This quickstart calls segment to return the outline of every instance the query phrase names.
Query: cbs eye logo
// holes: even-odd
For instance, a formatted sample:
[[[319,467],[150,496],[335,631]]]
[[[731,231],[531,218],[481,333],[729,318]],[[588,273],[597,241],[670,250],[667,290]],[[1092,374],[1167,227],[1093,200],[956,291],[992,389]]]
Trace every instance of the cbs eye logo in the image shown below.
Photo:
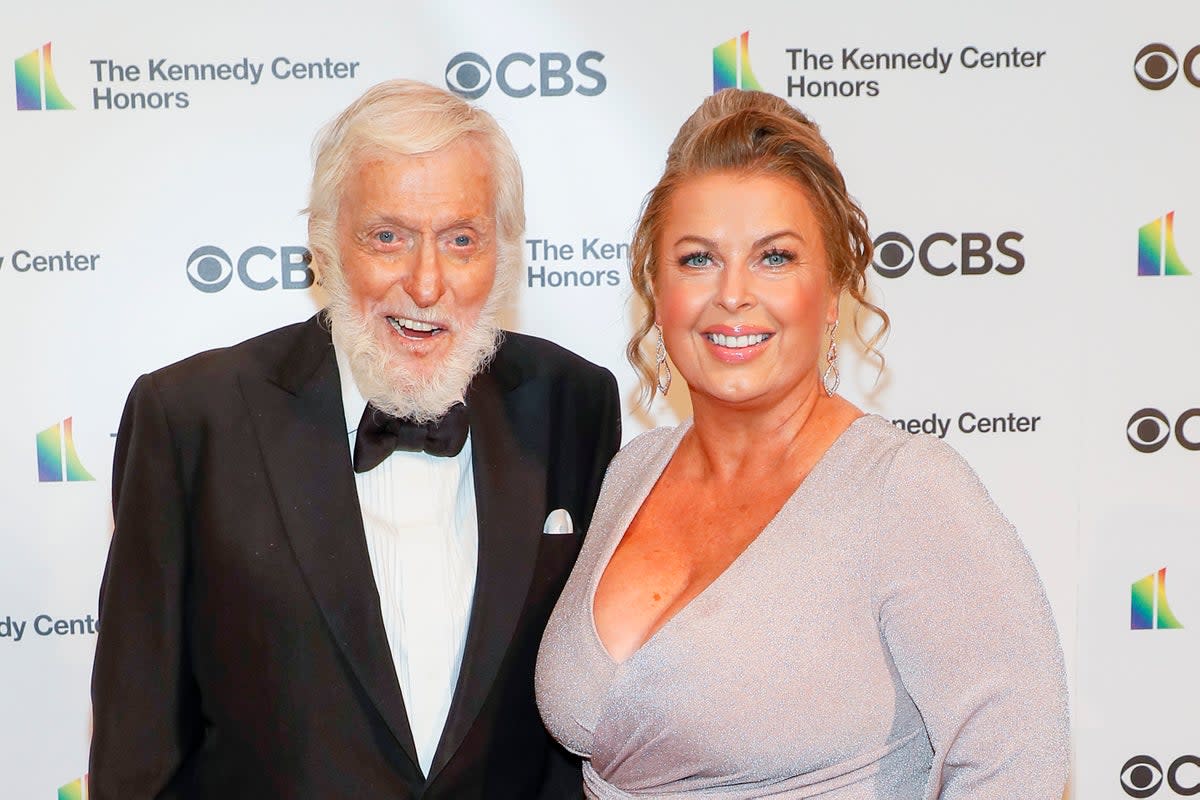
[[[608,79],[594,66],[605,58],[603,53],[590,50],[582,53],[573,60],[567,54],[559,52],[542,52],[535,57],[529,53],[515,52],[504,56],[493,71],[488,61],[480,54],[468,51],[457,54],[447,63],[444,82],[450,91],[468,100],[478,99],[488,91],[494,81],[503,93],[514,98],[523,98],[536,93],[543,97],[565,96],[572,92],[589,97],[598,95],[605,91]]]
[[[260,244],[244,250],[234,262],[226,251],[216,246],[207,245],[196,248],[187,258],[186,273],[189,281],[195,289],[205,293],[216,293],[226,288],[236,276],[243,285],[255,291],[265,291],[279,286],[284,289],[305,289],[313,284],[314,274],[309,266],[310,258],[306,247],[282,246],[278,251]]]
[[[1155,91],[1162,90],[1172,85],[1181,72],[1187,81],[1196,87],[1200,87],[1200,62],[1200,45],[1192,47],[1180,61],[1171,47],[1161,43],[1153,43],[1147,45],[1140,50],[1135,58],[1134,73],[1138,82],[1147,89]]]
[[[1016,244],[1022,241],[1024,235],[1015,231],[1006,231],[995,237],[979,232],[966,232],[956,235],[946,232],[937,232],[927,235],[915,245],[912,239],[900,232],[891,231],[878,235],[873,242],[874,253],[871,266],[882,277],[895,279],[905,275],[917,263],[925,272],[940,277],[959,272],[963,275],[980,275],[993,271],[1006,275],[1018,274],[1026,264],[1025,255],[1017,249]]]
[[[1173,430],[1176,441],[1188,451],[1200,451],[1200,423],[1193,426],[1193,430],[1188,431],[1188,423],[1195,419],[1200,419],[1200,408],[1192,408],[1185,411],[1179,416],[1173,425],[1163,412],[1154,408],[1144,408],[1132,414],[1127,425],[1127,439],[1132,447],[1142,453],[1152,453],[1162,449],[1170,439]]]
[[[1121,786],[1125,794],[1134,798],[1148,798],[1156,794],[1165,780],[1170,789],[1177,795],[1187,797],[1200,794],[1200,779],[1185,786],[1180,780],[1180,769],[1186,765],[1200,768],[1200,758],[1194,755],[1184,755],[1174,760],[1165,771],[1155,759],[1146,755],[1139,755],[1128,760],[1121,768],[1120,777]]]

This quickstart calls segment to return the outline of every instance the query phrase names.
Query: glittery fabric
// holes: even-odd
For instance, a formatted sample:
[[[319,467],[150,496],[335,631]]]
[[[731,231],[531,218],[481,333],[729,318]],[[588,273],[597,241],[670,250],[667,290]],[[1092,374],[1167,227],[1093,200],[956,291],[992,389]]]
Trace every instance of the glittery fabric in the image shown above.
[[[591,798],[809,798],[828,800],[1059,800],[1068,772],[1068,723],[1063,661],[1051,613],[1035,570],[1017,536],[962,458],[937,438],[905,434],[877,415],[860,418],[838,439],[773,520],[729,568],[623,663],[614,663],[598,639],[591,611],[595,587],[615,547],[689,426],[651,431],[632,441],[611,464],[585,546],[543,638],[536,674],[537,701],[549,730],[566,748],[584,756],[585,793]]]

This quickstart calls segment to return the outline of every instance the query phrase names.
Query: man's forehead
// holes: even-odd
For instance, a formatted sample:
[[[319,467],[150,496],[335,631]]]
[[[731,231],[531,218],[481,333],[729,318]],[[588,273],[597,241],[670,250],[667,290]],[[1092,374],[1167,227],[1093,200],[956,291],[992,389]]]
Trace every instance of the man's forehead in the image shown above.
[[[491,155],[484,141],[476,134],[464,134],[436,148],[417,152],[407,152],[389,147],[386,143],[365,144],[356,149],[348,160],[350,173],[369,165],[384,164],[420,166],[443,163],[456,163],[468,166],[490,177],[493,170]]]
[[[430,153],[408,154],[380,151],[356,159],[342,186],[342,204],[361,206],[360,211],[425,219],[435,216],[447,225],[455,219],[490,219],[495,215],[495,185],[489,162],[482,155],[450,146]]]

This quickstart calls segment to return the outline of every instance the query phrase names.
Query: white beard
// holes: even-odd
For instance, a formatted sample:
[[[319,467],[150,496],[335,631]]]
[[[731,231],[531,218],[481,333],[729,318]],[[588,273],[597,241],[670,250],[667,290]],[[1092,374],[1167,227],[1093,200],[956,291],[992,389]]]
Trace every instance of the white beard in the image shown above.
[[[380,410],[422,424],[439,419],[456,403],[463,401],[470,381],[487,365],[502,341],[502,332],[497,323],[497,292],[493,291],[475,323],[469,327],[461,327],[456,319],[451,321],[454,340],[450,349],[437,364],[430,364],[420,373],[416,373],[398,357],[388,343],[379,341],[373,321],[352,307],[344,298],[332,296],[327,310],[334,342],[348,359],[353,377],[362,395]],[[424,315],[417,314],[410,317],[420,320]]]

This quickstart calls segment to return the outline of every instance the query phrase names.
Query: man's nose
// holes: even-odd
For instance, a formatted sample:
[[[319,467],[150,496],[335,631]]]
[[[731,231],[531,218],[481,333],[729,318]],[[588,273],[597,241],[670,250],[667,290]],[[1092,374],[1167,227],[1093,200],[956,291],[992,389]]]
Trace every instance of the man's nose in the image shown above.
[[[426,238],[421,243],[404,286],[405,291],[418,307],[425,308],[435,305],[444,294],[445,288],[443,269],[436,242]]]

